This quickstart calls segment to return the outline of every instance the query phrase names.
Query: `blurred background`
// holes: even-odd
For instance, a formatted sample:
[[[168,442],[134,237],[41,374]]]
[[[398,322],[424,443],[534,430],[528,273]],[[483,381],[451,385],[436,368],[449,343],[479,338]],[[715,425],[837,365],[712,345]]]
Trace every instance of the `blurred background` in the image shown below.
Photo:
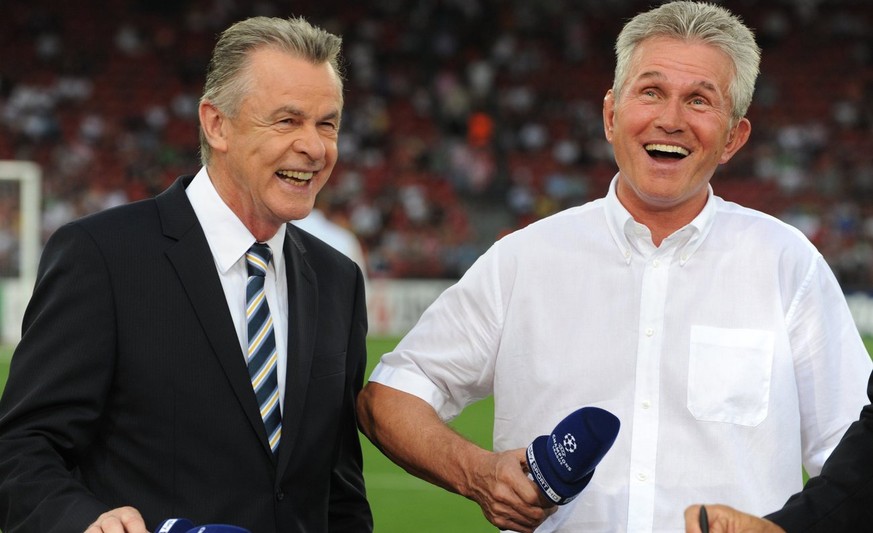
[[[631,0],[370,0],[366,2],[235,0],[0,0],[0,160],[33,161],[42,169],[36,241],[43,242],[59,225],[88,213],[155,195],[176,179],[199,168],[197,110],[206,63],[218,33],[234,21],[253,15],[302,16],[344,38],[346,89],[339,162],[318,203],[327,216],[354,233],[363,245],[369,275],[370,367],[418,317],[429,302],[464,271],[498,237],[557,211],[602,196],[616,169],[602,128],[601,101],[612,80],[614,39],[627,18],[660,2]],[[777,216],[802,230],[823,253],[846,292],[859,328],[873,347],[873,54],[873,3],[868,0],[735,0],[719,2],[740,15],[755,31],[763,50],[762,71],[750,113],[752,139],[712,180],[716,194]],[[473,503],[405,474],[364,440],[365,474],[380,533],[452,531],[494,532]],[[33,276],[22,263],[22,186],[0,178],[0,390],[3,385]],[[455,427],[485,448],[489,447],[492,407],[488,400],[467,408]]]
[[[487,246],[502,235],[556,211],[603,195],[616,169],[602,130],[601,101],[612,80],[614,39],[626,18],[658,2],[631,0],[371,0],[367,2],[234,0],[0,0],[0,159],[35,160],[43,169],[41,231],[43,239],[61,224],[83,214],[157,194],[179,175],[198,170],[197,109],[207,59],[219,31],[234,21],[252,15],[303,16],[344,38],[346,97],[340,146],[340,161],[321,199],[324,212],[359,236],[372,279],[456,279]],[[749,116],[754,127],[750,142],[712,181],[717,194],[774,215],[800,228],[821,250],[847,291],[870,289],[873,278],[873,3],[865,0],[738,0],[722,2],[754,28],[763,51],[762,72]],[[0,199],[0,269],[15,269],[17,208],[15,194]]]

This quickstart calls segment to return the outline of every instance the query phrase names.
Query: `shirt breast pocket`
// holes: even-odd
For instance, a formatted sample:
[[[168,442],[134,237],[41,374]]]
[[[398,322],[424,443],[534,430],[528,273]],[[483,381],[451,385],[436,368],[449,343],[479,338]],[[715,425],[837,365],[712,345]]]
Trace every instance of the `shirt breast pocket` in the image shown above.
[[[687,407],[695,418],[702,421],[723,422],[747,426],[756,426],[766,418],[768,411],[774,344],[774,335],[772,331],[749,329],[733,329],[702,326],[692,326],[690,344]]]

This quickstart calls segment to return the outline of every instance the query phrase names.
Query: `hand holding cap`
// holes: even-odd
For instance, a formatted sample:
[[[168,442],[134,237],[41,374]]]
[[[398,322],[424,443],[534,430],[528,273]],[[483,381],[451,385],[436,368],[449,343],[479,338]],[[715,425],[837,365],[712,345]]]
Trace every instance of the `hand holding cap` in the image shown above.
[[[596,467],[615,441],[620,425],[618,418],[606,410],[595,407],[584,407],[575,411],[563,419],[549,435],[542,435],[536,438],[527,449],[527,462],[532,477],[546,497],[557,505],[562,505],[570,502],[588,485]]]

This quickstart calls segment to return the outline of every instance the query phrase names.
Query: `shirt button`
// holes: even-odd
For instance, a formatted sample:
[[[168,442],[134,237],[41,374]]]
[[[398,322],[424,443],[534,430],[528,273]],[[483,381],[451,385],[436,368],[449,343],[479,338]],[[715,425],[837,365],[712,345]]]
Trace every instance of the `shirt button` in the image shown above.
[[[660,260],[654,260],[653,263],[653,267],[657,268],[661,265]]]
[[[647,400],[646,400],[642,402],[641,405],[643,409],[649,409],[651,406],[651,402]]]
[[[645,473],[639,472],[636,477],[640,481],[645,481],[647,480],[647,476]]]
[[[645,331],[646,336],[650,336],[649,337],[653,336],[654,332],[654,329],[652,328],[647,328]]]
[[[281,502],[284,498],[285,497],[284,492],[280,491],[277,491],[276,495],[276,499]]]

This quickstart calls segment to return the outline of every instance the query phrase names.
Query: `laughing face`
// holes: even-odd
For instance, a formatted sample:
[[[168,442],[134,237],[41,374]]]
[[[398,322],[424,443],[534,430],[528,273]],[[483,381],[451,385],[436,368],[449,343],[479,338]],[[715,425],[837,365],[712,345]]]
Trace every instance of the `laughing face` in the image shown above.
[[[312,209],[316,196],[328,179],[337,160],[337,145],[342,99],[339,79],[328,63],[316,65],[273,48],[266,47],[252,52],[247,73],[249,83],[236,115],[229,117],[207,103],[201,105],[201,122],[213,152],[209,167],[209,175],[223,200],[259,240],[271,238],[282,223],[307,216]]]
[[[607,92],[603,111],[606,136],[613,147],[619,171],[617,193],[621,202],[636,219],[642,223],[665,214],[673,221],[674,230],[690,222],[701,210],[707,199],[707,186],[718,165],[727,162],[748,139],[751,127],[748,119],[732,120],[729,86],[734,74],[733,63],[724,52],[710,45],[656,36],[640,43],[633,56],[627,79],[620,95]]]

